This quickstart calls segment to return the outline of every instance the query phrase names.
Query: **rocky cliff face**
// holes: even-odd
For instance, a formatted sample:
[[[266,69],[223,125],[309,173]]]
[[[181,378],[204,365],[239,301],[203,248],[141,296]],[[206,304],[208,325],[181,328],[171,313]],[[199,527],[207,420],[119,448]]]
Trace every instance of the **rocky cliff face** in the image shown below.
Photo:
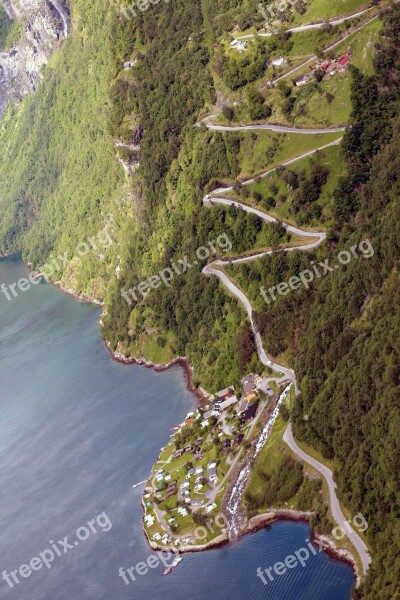
[[[48,60],[61,39],[68,36],[69,12],[62,0],[0,0],[10,18],[20,21],[23,32],[21,39],[13,48],[0,52],[0,116],[3,114],[10,100],[16,103],[26,94],[35,91],[43,76],[41,70]]]

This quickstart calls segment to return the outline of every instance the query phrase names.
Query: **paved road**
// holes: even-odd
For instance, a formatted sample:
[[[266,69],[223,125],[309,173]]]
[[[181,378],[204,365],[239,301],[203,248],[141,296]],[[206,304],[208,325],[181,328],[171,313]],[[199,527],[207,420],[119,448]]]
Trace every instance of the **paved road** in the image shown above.
[[[292,159],[285,161],[254,178],[248,180],[242,183],[242,185],[249,185],[254,183],[260,178],[264,178],[273,172],[277,170],[278,166],[288,166],[297,162],[301,160],[318,152],[333,146],[339,145],[344,137],[341,137],[336,140],[325,145],[311,150],[304,153]],[[233,187],[229,186],[231,187],[219,188],[213,191],[212,194],[219,194],[226,193],[232,191]],[[210,196],[206,196],[207,199]],[[326,133],[326,129],[324,132]]]
[[[378,17],[378,15],[374,15],[371,19],[368,19],[362,23],[357,27],[348,32],[342,37],[337,41],[322,50],[322,54],[326,54],[335,48],[342,43],[346,39],[359,31]],[[319,58],[315,55],[313,55],[304,62],[298,65],[289,71],[285,73],[271,81],[272,85],[273,84],[290,76],[296,72]]]
[[[262,364],[282,373],[294,383],[296,396],[299,392],[295,374],[293,370],[273,361],[267,354],[263,346],[260,333],[256,327],[253,317],[253,310],[249,300],[242,290],[234,284],[220,268],[232,263],[236,264],[245,263],[273,253],[273,251],[259,251],[250,256],[234,259],[222,259],[216,260],[204,267],[203,272],[206,276],[215,275],[234,296],[240,300],[246,311],[253,331],[258,356]],[[203,198],[203,203],[209,207],[214,204],[233,205],[237,208],[256,215],[266,222],[279,222],[276,218],[246,204],[226,198],[218,197],[219,194],[231,191],[232,187],[217,189]],[[282,251],[287,252],[298,250],[306,251],[316,248],[326,239],[326,233],[322,231],[306,231],[286,223],[281,224],[290,233],[302,237],[307,236],[313,240],[308,243],[293,247],[282,248]],[[330,146],[340,144],[341,138],[327,145],[303,154],[282,164],[291,164],[311,154]],[[276,167],[261,175],[264,177],[276,169]],[[252,179],[243,183],[247,185],[256,180]]]
[[[368,569],[371,562],[371,558],[368,549],[362,540],[346,520],[339,503],[336,492],[336,485],[333,479],[332,472],[324,465],[306,453],[299,447],[294,439],[291,424],[289,424],[284,433],[283,440],[296,455],[320,472],[326,481],[328,485],[330,496],[330,506],[333,517],[338,525],[345,533],[356,549],[359,554],[362,564],[364,575]]]
[[[239,125],[235,126],[221,125],[211,125],[206,122],[206,127],[211,130],[222,131],[232,131],[255,130],[269,130],[281,133],[293,133],[297,134],[310,135],[330,133],[338,133],[344,131],[346,127],[317,128],[312,129],[300,128],[276,125],[268,123],[249,125]]]
[[[351,15],[330,20],[317,23],[311,23],[302,25],[287,29],[287,31],[292,33],[301,32],[309,30],[319,29],[327,25],[335,26],[352,19],[362,15],[372,10],[372,7],[369,7]],[[266,33],[250,34],[240,36],[235,39],[243,40],[252,38],[256,36],[263,37],[270,37],[276,33],[274,32],[264,32]]]

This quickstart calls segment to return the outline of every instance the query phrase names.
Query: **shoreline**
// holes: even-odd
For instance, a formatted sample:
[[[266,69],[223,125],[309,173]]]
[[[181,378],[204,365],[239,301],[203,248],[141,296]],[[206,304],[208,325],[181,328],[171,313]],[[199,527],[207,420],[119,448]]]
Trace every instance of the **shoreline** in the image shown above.
[[[176,554],[181,554],[201,552],[218,549],[223,546],[230,546],[243,537],[267,528],[274,523],[279,521],[302,522],[309,524],[310,512],[296,511],[284,509],[271,509],[270,511],[256,515],[247,520],[246,524],[242,525],[237,540],[230,540],[225,529],[215,539],[200,545],[181,545],[177,547],[169,545],[162,546],[155,542],[149,539],[147,532],[143,523],[143,531],[150,547],[154,551],[167,551]],[[317,534],[309,525],[311,534],[309,539],[314,543],[321,543],[324,552],[333,559],[348,564],[352,569],[355,581],[355,588],[357,589],[361,582],[361,578],[357,568],[356,562],[350,551],[338,548],[333,540],[325,534]]]
[[[51,285],[58,287],[61,291],[77,300],[85,301],[83,302],[94,305],[100,307],[104,307],[104,302],[96,299],[91,298],[83,293],[78,293],[71,288],[67,288],[62,285],[60,281],[56,281],[48,280]]]
[[[111,354],[113,359],[117,362],[128,365],[133,364],[143,366],[147,368],[152,369],[156,372],[163,372],[177,365],[183,369],[186,386],[188,391],[194,394],[200,402],[206,401],[210,395],[208,392],[200,387],[195,387],[193,381],[193,374],[194,370],[187,357],[178,356],[167,363],[155,363],[144,358],[127,357],[123,354],[117,351],[112,349],[108,340],[102,336],[105,346]]]
[[[309,518],[313,514],[309,512],[295,511],[283,509],[271,509],[269,512],[263,513],[250,518],[244,530],[240,532],[240,536],[253,532],[254,533],[271,525],[272,523],[280,521],[307,522],[309,525]],[[312,542],[321,542],[324,552],[334,559],[346,563],[352,568],[355,580],[355,587],[358,588],[361,582],[361,577],[357,567],[356,561],[353,555],[349,550],[338,548],[332,538],[325,534],[321,534],[314,531],[310,526],[311,535],[310,538]]]
[[[108,340],[101,334],[104,344],[111,354],[113,360],[122,364],[136,364],[152,369],[157,372],[163,372],[177,365],[183,369],[187,390],[192,393],[201,401],[207,400],[210,394],[201,388],[196,388],[193,384],[193,368],[186,357],[177,357],[167,363],[159,364],[141,358],[127,357],[121,353],[112,349]],[[268,512],[246,519],[246,525],[240,529],[238,539],[250,533],[254,533],[261,529],[266,528],[273,523],[279,521],[296,521],[309,522],[310,513],[298,511],[272,509]],[[338,548],[332,539],[322,534],[318,534],[310,527],[312,541],[321,541],[323,545],[323,551],[336,560],[346,563],[352,568],[355,580],[355,588],[359,587],[361,580],[355,559],[350,551]],[[201,545],[188,545],[177,548],[170,546],[161,546],[149,539],[143,520],[143,531],[150,547],[154,551],[162,551],[169,550],[174,553],[179,554],[194,552],[201,552],[233,544],[225,530],[213,540]],[[53,285],[58,288],[64,293],[78,300],[100,307],[104,307],[104,302],[94,299],[63,286],[60,281],[48,281]],[[0,256],[0,260],[19,254],[19,250]],[[140,502],[144,510],[143,495]],[[101,323],[101,316],[99,322]]]

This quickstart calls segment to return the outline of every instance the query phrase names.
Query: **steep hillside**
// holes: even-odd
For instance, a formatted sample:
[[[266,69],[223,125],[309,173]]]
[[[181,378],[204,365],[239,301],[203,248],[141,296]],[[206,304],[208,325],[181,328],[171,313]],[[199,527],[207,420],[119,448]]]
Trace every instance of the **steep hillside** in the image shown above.
[[[134,15],[124,15],[118,2],[75,0],[71,4],[71,33],[44,69],[43,84],[17,108],[9,106],[0,129],[0,253],[22,249],[24,259],[68,288],[105,303],[102,330],[112,349],[129,356],[162,362],[185,355],[194,367],[194,381],[212,391],[237,382],[246,371],[259,369],[254,340],[243,308],[213,277],[207,278],[200,271],[213,255],[232,256],[293,241],[285,230],[229,206],[205,208],[202,196],[223,184],[233,183],[232,196],[308,226],[329,226],[327,242],[311,253],[276,254],[245,266],[230,265],[226,270],[251,297],[266,348],[275,356],[281,354],[295,368],[302,391],[292,412],[296,436],[315,445],[326,457],[335,457],[340,494],[352,511],[362,511],[370,525],[368,533],[375,557],[366,585],[356,593],[359,598],[395,598],[400,577],[399,486],[399,447],[396,434],[398,424],[399,355],[398,278],[400,246],[398,238],[400,118],[398,29],[400,25],[400,8],[381,15],[382,23],[367,30],[378,41],[362,62],[359,43],[353,42],[358,68],[349,68],[344,77],[352,98],[343,114],[353,113],[339,153],[338,146],[292,168],[279,168],[264,184],[258,176],[262,171],[317,148],[319,140],[294,142],[294,134],[209,131],[200,117],[222,111],[224,121],[269,118],[276,101],[281,108],[293,92],[288,85],[257,91],[272,56],[293,49],[291,35],[279,33],[263,46],[259,40],[241,60],[223,58],[227,36],[263,22],[255,1],[241,2],[234,0],[160,3]],[[261,284],[275,285],[311,266],[311,261],[324,261],[367,238],[375,250],[369,260],[356,260],[268,307],[263,304],[257,292]],[[237,88],[235,65],[243,60],[247,78]],[[313,100],[323,93],[327,103],[326,89],[316,81],[312,83]],[[252,186],[242,186],[240,178],[250,174],[257,176]],[[311,42],[333,38],[336,34],[329,29]],[[8,39],[10,25],[3,18],[2,39]],[[162,281],[149,287],[152,276]]]

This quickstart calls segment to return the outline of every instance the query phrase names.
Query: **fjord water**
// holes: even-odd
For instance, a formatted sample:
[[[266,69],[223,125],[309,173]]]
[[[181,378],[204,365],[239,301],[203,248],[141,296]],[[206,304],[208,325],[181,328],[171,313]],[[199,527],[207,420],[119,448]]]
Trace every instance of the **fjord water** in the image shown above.
[[[48,284],[39,283],[10,301],[0,294],[0,570],[13,571],[50,547],[50,540],[76,540],[75,531],[104,511],[113,525],[107,533],[101,530],[53,561],[51,570],[44,567],[11,588],[0,578],[0,598],[22,600],[156,600],[235,600],[268,598],[274,600],[349,600],[353,580],[352,569],[322,553],[310,559],[305,568],[299,566],[265,586],[256,575],[257,567],[267,568],[305,545],[310,529],[304,524],[283,522],[244,538],[232,546],[197,554],[185,555],[181,564],[166,578],[161,565],[127,585],[117,574],[120,567],[128,568],[146,560],[150,552],[142,531],[141,488],[131,489],[133,484],[146,478],[162,446],[167,442],[171,428],[197,403],[186,389],[182,370],[178,367],[159,374],[143,367],[121,365],[112,360],[101,339],[98,324],[100,309],[74,300]],[[18,257],[0,260],[0,283],[11,284],[29,272]]]

